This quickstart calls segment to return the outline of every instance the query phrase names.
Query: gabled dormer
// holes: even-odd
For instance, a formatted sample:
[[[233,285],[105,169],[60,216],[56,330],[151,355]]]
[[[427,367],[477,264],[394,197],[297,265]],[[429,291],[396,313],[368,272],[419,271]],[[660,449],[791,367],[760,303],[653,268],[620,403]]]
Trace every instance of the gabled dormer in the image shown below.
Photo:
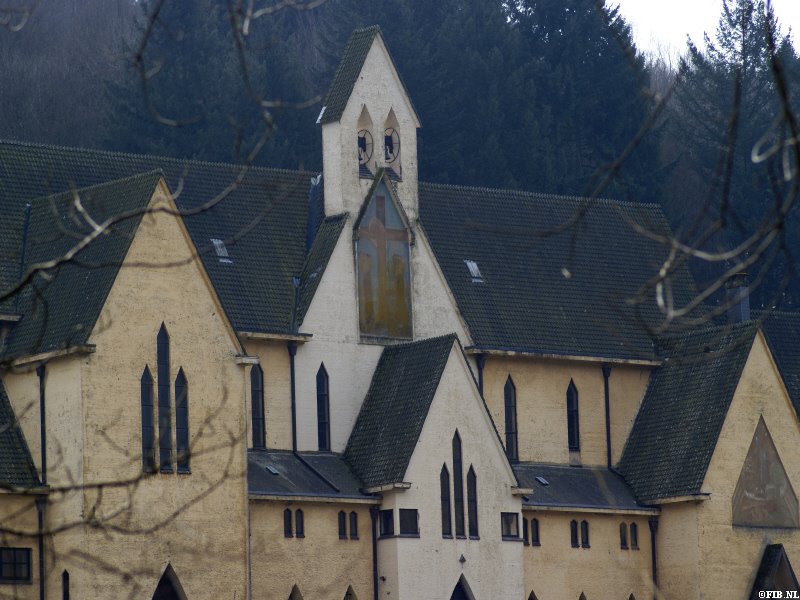
[[[356,214],[377,170],[383,168],[396,186],[398,199],[410,219],[415,220],[418,214],[417,171],[417,149],[416,130],[420,125],[419,120],[386,46],[379,27],[357,30],[351,35],[318,119],[322,127],[325,212],[329,215],[345,212]]]

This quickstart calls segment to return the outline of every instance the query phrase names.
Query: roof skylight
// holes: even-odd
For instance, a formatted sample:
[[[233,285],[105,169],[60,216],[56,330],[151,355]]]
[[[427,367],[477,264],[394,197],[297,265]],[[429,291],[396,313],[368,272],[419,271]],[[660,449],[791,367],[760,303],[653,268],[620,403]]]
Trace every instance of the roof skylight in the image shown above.
[[[483,283],[483,279],[476,261],[468,259],[465,259],[464,262],[470,274],[473,283]]]
[[[214,246],[215,250],[220,262],[226,264],[233,264],[233,262],[230,258],[227,248],[223,240],[213,238],[210,240]]]

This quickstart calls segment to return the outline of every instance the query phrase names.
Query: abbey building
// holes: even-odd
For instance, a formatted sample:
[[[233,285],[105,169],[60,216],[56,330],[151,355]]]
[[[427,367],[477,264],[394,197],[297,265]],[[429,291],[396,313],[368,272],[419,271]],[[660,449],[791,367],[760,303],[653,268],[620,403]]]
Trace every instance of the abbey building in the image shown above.
[[[323,173],[296,172],[0,141],[0,595],[15,598],[71,598],[331,600],[541,600],[757,598],[761,591],[799,589],[793,566],[800,561],[800,516],[795,487],[800,485],[800,314],[751,315],[742,303],[729,323],[700,318],[694,331],[659,333],[662,314],[653,293],[641,294],[669,252],[651,233],[670,233],[659,206],[418,182],[416,133],[421,123],[378,28],[354,31],[318,118],[323,144]],[[696,289],[684,266],[671,273],[669,283],[676,304],[686,304]]]

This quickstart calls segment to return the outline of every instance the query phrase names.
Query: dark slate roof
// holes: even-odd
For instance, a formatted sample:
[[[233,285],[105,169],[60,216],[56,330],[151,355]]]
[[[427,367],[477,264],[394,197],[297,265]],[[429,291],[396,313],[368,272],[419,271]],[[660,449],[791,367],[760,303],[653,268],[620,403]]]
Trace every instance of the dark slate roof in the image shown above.
[[[756,600],[763,597],[759,592],[782,590],[791,590],[800,591],[800,586],[782,544],[771,544],[766,546],[756,575],[749,599]]]
[[[242,166],[160,157],[0,141],[0,239],[0,283],[6,290],[17,279],[24,204],[37,197],[114,180],[160,168],[171,190],[180,192],[176,202],[186,215],[183,219],[235,330],[273,333],[289,333],[295,296],[291,277],[302,274],[306,260],[306,233],[309,220],[309,193],[313,173],[250,167],[240,183],[217,203],[211,202],[242,174]],[[220,262],[210,239],[224,240],[232,262]],[[327,263],[327,259],[320,250],[314,261],[316,267]]]
[[[340,236],[348,215],[342,214],[336,216],[325,218],[320,225],[312,245],[308,253],[301,275],[301,284],[298,305],[297,323],[302,322],[307,312],[334,248]]]
[[[667,338],[662,341],[666,361],[652,373],[650,383],[622,455],[619,469],[639,500],[647,501],[698,494],[735,390],[758,328],[758,323],[750,321],[731,326],[710,326],[697,331]]]
[[[658,233],[667,233],[670,227],[658,205],[598,199],[594,200],[512,191],[421,183],[419,188],[421,221],[476,346],[555,355],[574,355],[621,359],[655,359],[653,340],[644,324],[659,322],[659,312],[652,296],[638,308],[627,303],[656,274],[669,249],[633,231],[630,221]],[[687,268],[680,268],[672,282],[676,306],[694,297],[694,283]],[[464,261],[475,260],[483,277],[483,283],[474,283]],[[578,222],[564,230],[563,225],[583,212]]]
[[[369,487],[402,482],[409,462],[415,448],[450,352],[457,341],[454,334],[442,337],[385,347],[374,373],[370,387],[353,429],[344,455],[356,475]]]
[[[353,31],[348,41],[333,80],[323,104],[325,110],[319,123],[324,124],[339,121],[346,107],[348,101],[376,35],[380,34],[380,29],[377,25]]]
[[[13,488],[32,488],[41,486],[27,443],[18,424],[3,384],[0,379],[0,487]]]
[[[762,327],[771,352],[776,363],[796,411],[800,416],[800,313],[794,312],[772,311],[768,313],[753,315],[764,319]]]
[[[348,41],[333,80],[323,104],[324,110],[320,119],[320,125],[339,121],[343,113],[376,35],[382,35],[379,25],[374,25],[366,28],[354,30]],[[413,112],[413,105],[400,75],[395,66],[392,58],[389,53],[390,60]],[[366,177],[371,178],[372,175],[368,173]]]
[[[289,451],[263,450],[248,450],[248,492],[255,495],[299,496],[333,498],[372,498],[361,492],[361,483],[340,455],[328,453],[293,453]],[[275,469],[277,474],[272,473],[268,467]]]
[[[97,320],[143,214],[162,175],[159,170],[116,181],[32,201],[29,231],[26,246],[26,271],[34,266],[64,256],[82,239],[91,233],[92,228],[78,212],[73,204],[76,196],[80,198],[82,206],[95,222],[102,223],[108,219],[129,216],[110,226],[107,233],[98,237],[77,253],[72,260],[34,276],[19,295],[19,310],[24,316],[13,328],[0,357],[11,358],[85,344]]]
[[[639,504],[622,477],[605,468],[572,467],[531,463],[520,463],[512,465],[521,487],[533,489],[533,495],[523,497],[523,505],[527,507],[555,507],[593,509],[643,510],[648,508]],[[538,481],[536,477],[542,477],[548,484]]]

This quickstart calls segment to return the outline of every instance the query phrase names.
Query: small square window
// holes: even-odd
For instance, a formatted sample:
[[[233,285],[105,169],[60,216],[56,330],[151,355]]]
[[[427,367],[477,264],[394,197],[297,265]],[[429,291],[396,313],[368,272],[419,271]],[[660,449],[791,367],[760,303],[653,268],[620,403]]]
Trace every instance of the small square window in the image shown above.
[[[389,509],[390,510],[380,510],[380,536],[383,537],[394,536],[394,523],[393,510]]]
[[[501,513],[501,527],[503,539],[519,539],[519,517],[518,513],[505,513]]]
[[[25,548],[2,548],[0,551],[0,582],[26,582],[31,581],[31,549]]]
[[[418,513],[418,509],[399,509],[400,531],[400,535],[419,535]]]

